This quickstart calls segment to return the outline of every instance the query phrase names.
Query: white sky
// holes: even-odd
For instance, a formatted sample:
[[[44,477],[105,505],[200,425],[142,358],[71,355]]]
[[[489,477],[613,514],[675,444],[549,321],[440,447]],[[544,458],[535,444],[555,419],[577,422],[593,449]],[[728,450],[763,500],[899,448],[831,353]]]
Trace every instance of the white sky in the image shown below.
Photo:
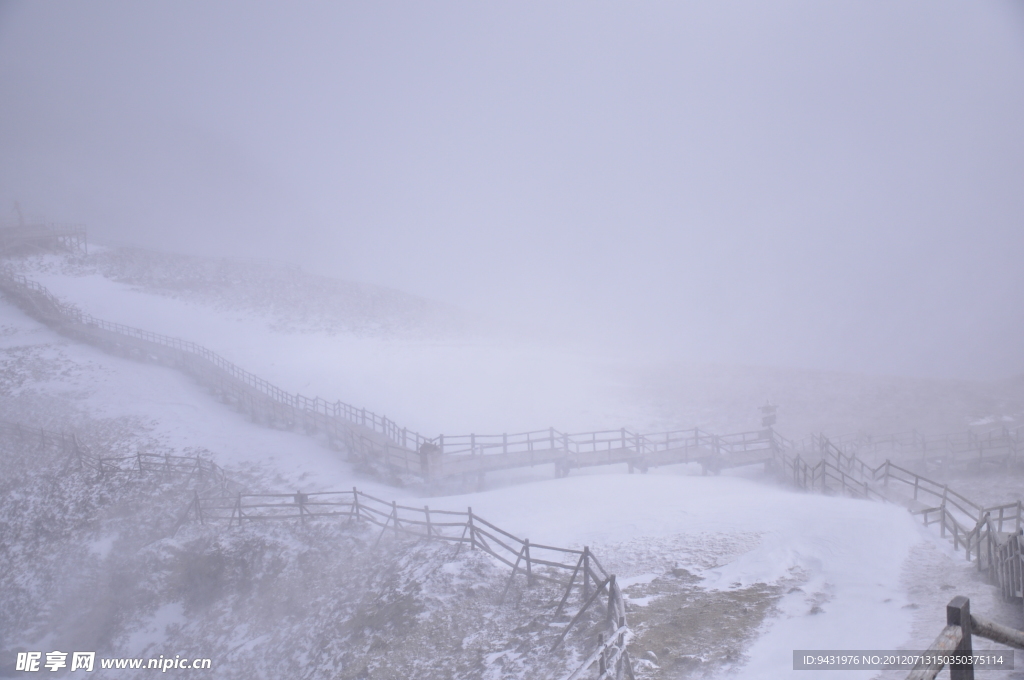
[[[325,273],[378,283],[601,340],[622,352],[678,359],[924,375],[998,378],[1024,372],[1024,8],[1013,2],[857,2],[575,3],[0,3],[0,221],[13,222],[16,199],[28,218],[86,223],[95,235],[171,249],[294,260]]]

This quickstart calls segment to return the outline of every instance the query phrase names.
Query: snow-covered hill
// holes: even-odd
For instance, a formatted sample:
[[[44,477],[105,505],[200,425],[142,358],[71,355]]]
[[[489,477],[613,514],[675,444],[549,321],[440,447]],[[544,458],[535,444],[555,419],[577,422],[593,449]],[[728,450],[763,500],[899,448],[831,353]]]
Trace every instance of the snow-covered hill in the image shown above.
[[[86,258],[47,256],[19,260],[16,266],[52,291],[98,317],[196,341],[289,391],[359,404],[423,433],[498,433],[554,428],[568,432],[627,427],[644,432],[698,426],[720,432],[755,429],[759,423],[758,409],[767,399],[780,406],[778,428],[793,439],[818,431],[831,434],[958,431],[982,420],[1014,427],[1024,422],[1024,379],[993,383],[859,375],[792,369],[666,363],[509,337],[494,331],[495,326],[441,304],[379,288],[327,279],[275,264],[164,255],[141,249],[98,249]]]
[[[942,608],[953,592],[970,595],[976,611],[1005,620],[1015,616],[946,544],[893,505],[797,493],[744,473],[708,478],[691,469],[664,469],[640,476],[603,468],[557,480],[546,470],[508,474],[478,492],[420,499],[417,488],[394,488],[363,474],[309,436],[254,425],[173,370],[116,357],[70,342],[0,301],[0,418],[77,432],[94,447],[116,452],[204,451],[246,487],[288,492],[359,487],[380,497],[473,511],[536,543],[593,548],[625,588],[642,678],[675,678],[733,669],[747,677],[789,677],[794,649],[927,647],[943,619]],[[13,479],[3,498],[4,576],[21,584],[17,611],[5,607],[0,651],[50,648],[72,623],[114,617],[88,641],[106,656],[181,654],[208,656],[229,669],[217,677],[280,677],[301,666],[312,677],[545,677],[568,667],[569,657],[551,660],[535,653],[549,637],[530,618],[548,595],[542,589],[523,594],[522,610],[490,607],[505,572],[485,561],[414,543],[396,544],[376,557],[362,550],[365,537],[332,524],[293,534],[291,529],[224,531],[187,527],[181,535],[132,538],[126,514],[161,518],[177,507],[160,492],[147,505],[129,490],[81,514],[82,527],[39,543],[26,543],[20,496],[51,485],[57,473],[47,466]],[[99,317],[194,340],[289,390],[361,403],[425,431],[510,431],[555,425],[565,428],[752,424],[766,396],[782,403],[784,420],[848,423],[857,430],[890,421],[901,429],[918,426],[913,415],[939,412],[938,420],[1020,416],[1015,388],[785,372],[695,369],[666,372],[621,361],[489,338],[407,332],[414,324],[349,325],[350,307],[305,302],[317,289],[277,290],[291,275],[246,264],[237,280],[206,261],[157,259],[151,271],[143,255],[101,253],[84,260],[47,257],[19,261],[19,266],[59,295]],[[128,601],[82,594],[92,582],[114,583],[120,574],[133,574]],[[45,613],[26,626],[21,614],[34,608]],[[433,571],[422,573],[410,567],[413,554]],[[26,451],[10,448],[4,455],[24,461]],[[428,647],[435,656],[417,666]],[[75,552],[97,556],[74,562]]]

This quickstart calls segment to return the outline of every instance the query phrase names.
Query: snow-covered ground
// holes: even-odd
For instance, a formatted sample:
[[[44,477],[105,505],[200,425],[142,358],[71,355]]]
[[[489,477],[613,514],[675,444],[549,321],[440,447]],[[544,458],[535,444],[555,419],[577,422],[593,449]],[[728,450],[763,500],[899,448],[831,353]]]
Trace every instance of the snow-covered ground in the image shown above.
[[[332,286],[328,280],[293,269],[261,269],[246,262],[194,259],[144,252],[100,249],[82,261],[44,255],[19,262],[25,272],[57,294],[97,317],[199,342],[288,391],[361,405],[424,434],[502,433],[549,428],[572,432],[628,427],[647,432],[696,426],[723,433],[759,428],[759,408],[767,399],[780,406],[778,428],[791,439],[822,431],[835,434],[863,431],[878,434],[903,431],[941,432],[965,429],[972,423],[991,418],[1012,427],[1024,422],[1024,379],[996,384],[847,374],[801,370],[668,363],[525,339],[497,331],[494,323],[461,317],[444,307],[405,301],[394,291]],[[372,303],[382,297],[387,302],[382,311],[373,312]]]
[[[753,621],[744,657],[725,665],[748,677],[835,677],[835,673],[792,672],[792,650],[925,648],[942,626],[942,608],[953,594],[970,595],[975,612],[1017,618],[948,546],[897,506],[795,492],[743,473],[708,478],[689,468],[669,468],[646,475],[626,475],[621,469],[601,469],[552,480],[548,470],[508,474],[480,492],[429,498],[431,508],[472,510],[513,533],[547,545],[590,546],[634,596],[630,608],[646,626],[659,625],[656,617],[645,618],[639,611],[657,606],[660,596],[640,594],[644,586],[678,569],[699,579],[698,588],[709,593],[739,591],[759,585],[774,588],[764,621]],[[251,306],[227,306],[195,295],[160,292],[143,282],[121,283],[84,264],[71,269],[53,256],[27,262],[30,275],[58,295],[98,317],[196,341],[287,390],[364,405],[425,433],[514,431],[554,426],[569,430],[628,426],[643,429],[756,423],[756,405],[777,394],[738,394],[735,385],[771,384],[767,373],[718,386],[705,407],[693,396],[674,398],[685,386],[637,380],[646,370],[603,358],[478,335],[470,339],[380,335],[280,324],[275,311]],[[0,417],[58,429],[93,428],[94,438],[114,443],[128,441],[99,431],[95,423],[121,423],[134,445],[179,450],[208,450],[216,462],[238,475],[280,490],[346,489],[356,486],[382,498],[413,498],[419,491],[390,487],[356,472],[342,457],[308,436],[256,426],[172,369],[117,358],[62,338],[0,301]],[[867,394],[911,395],[927,386],[920,382],[847,380],[817,376],[796,410],[813,411],[815,390],[827,383],[850,404]],[[967,385],[958,397],[932,399],[954,415],[956,398],[965,400],[959,418],[1016,415],[1019,404],[998,391]],[[649,649],[663,673],[650,662],[642,669],[646,677],[683,677],[660,649]],[[869,422],[886,404],[863,404],[858,408]],[[780,391],[799,395],[798,379]],[[873,677],[873,672],[844,672],[843,677]],[[713,404],[728,405],[727,412],[711,416]],[[700,622],[712,629],[722,623],[713,619]],[[702,414],[710,421],[679,421]]]

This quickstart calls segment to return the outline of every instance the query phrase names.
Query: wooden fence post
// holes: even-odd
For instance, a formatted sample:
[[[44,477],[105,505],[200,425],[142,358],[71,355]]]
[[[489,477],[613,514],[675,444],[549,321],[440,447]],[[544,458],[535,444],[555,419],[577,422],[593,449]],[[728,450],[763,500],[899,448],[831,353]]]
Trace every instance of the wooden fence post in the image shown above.
[[[523,558],[526,549],[524,545],[524,548],[520,550],[515,563],[513,566],[512,572],[504,590],[499,600],[499,604],[503,603],[518,571],[519,565]]]
[[[970,610],[969,599],[963,596],[955,596],[947,606],[947,626],[960,626],[962,633],[962,637],[953,654],[957,656],[969,656],[973,654]],[[950,664],[950,680],[974,680],[974,668],[972,663],[966,664]]]
[[[473,512],[471,507],[468,507],[468,527],[470,535],[471,541],[471,549],[476,549],[476,543],[475,528],[473,518]]]
[[[197,490],[194,490],[194,502],[196,510],[197,519],[199,520],[200,524],[205,524],[204,518],[202,513],[201,504],[200,498]]]
[[[555,617],[560,616],[571,592],[576,577],[583,564],[583,555],[579,558],[570,578],[565,592],[556,610]]]
[[[583,597],[585,601],[588,598],[590,593],[590,554],[589,547],[584,546],[582,560],[583,558]]]
[[[617,590],[615,573],[609,576],[608,591],[608,601],[606,613],[606,622],[612,625],[617,617],[615,615],[616,607],[615,598]]]
[[[427,537],[432,539],[432,530],[431,523],[429,506],[425,504],[424,509],[426,523]]]
[[[524,540],[524,546],[528,587],[534,585],[534,578],[532,572],[532,563],[530,553],[530,542],[528,538]]]

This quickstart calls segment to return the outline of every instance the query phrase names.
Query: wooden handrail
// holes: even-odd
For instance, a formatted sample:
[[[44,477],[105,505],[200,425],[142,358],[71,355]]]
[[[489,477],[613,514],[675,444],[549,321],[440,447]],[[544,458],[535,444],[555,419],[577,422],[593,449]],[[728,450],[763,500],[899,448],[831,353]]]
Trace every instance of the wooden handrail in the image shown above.
[[[947,624],[927,651],[931,662],[926,664],[924,659],[907,675],[907,680],[933,680],[944,666],[941,657],[952,655],[970,658],[973,654],[972,636],[977,635],[995,642],[1020,649],[1024,649],[1024,632],[988,620],[971,614],[969,599],[963,596],[955,596],[947,606]],[[973,663],[950,666],[950,680],[974,680],[974,667]]]
[[[183,355],[183,369],[218,389],[229,391],[244,408],[267,411],[271,418],[280,417],[280,408],[298,411],[287,417],[305,421],[311,426],[324,425],[335,437],[346,438],[359,455],[372,456],[387,466],[428,477],[445,472],[421,453],[424,445],[437,446],[444,456],[510,454],[540,450],[557,451],[568,456],[603,450],[618,450],[623,452],[616,460],[636,462],[637,456],[652,455],[678,447],[680,452],[671,462],[690,461],[689,451],[707,447],[719,454],[738,454],[757,450],[774,451],[783,440],[773,432],[751,431],[718,436],[693,429],[645,434],[622,429],[567,434],[553,428],[509,435],[440,435],[432,438],[399,426],[386,417],[346,403],[290,393],[243,369],[201,345],[181,339],[95,318],[53,296],[46,288],[4,266],[0,271],[0,287],[10,293],[29,313],[39,316],[48,324],[59,318],[58,330],[100,344],[109,341],[110,336],[95,336],[97,330],[137,342],[165,347]],[[490,466],[480,459],[471,468],[479,472],[536,463],[531,457],[509,464],[496,460]],[[379,442],[351,429],[356,427],[370,429],[384,440]],[[340,421],[349,430],[343,433],[331,419]],[[592,464],[605,464],[613,460],[596,459]],[[646,470],[648,463],[640,459],[641,470]],[[459,474],[457,463],[453,472]]]
[[[1001,644],[1019,649],[1024,649],[1024,632],[989,620],[972,614],[971,617],[971,627],[973,634],[980,636]]]

